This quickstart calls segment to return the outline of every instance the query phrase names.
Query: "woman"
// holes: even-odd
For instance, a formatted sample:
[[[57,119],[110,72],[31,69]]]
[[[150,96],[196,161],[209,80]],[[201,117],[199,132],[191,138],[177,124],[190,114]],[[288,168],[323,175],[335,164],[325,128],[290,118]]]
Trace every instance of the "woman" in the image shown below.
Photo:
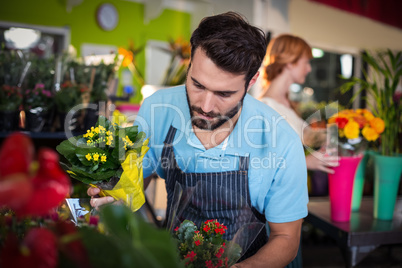
[[[331,156],[325,153],[325,146],[317,152],[310,148],[318,144],[323,145],[325,141],[325,132],[313,130],[303,119],[299,117],[293,108],[288,98],[288,92],[290,85],[294,83],[303,84],[307,75],[311,70],[310,60],[312,57],[311,47],[301,38],[287,34],[283,34],[271,40],[267,48],[267,51],[263,63],[262,78],[263,88],[262,93],[259,99],[282,115],[299,135],[304,145],[311,153],[306,156],[307,169],[312,170],[320,170],[331,174],[335,172],[330,168],[337,166],[339,160],[337,156]]]

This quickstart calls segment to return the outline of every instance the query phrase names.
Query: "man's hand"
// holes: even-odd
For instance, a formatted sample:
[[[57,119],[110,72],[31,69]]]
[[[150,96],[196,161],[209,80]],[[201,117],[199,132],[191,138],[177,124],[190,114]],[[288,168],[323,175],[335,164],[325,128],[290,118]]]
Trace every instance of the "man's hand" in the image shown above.
[[[103,197],[99,197],[98,194],[100,193],[100,189],[95,187],[90,187],[89,189],[88,187],[87,194],[92,197],[91,198],[90,205],[96,209],[105,204],[111,203],[115,201],[115,200],[113,197],[109,196]]]

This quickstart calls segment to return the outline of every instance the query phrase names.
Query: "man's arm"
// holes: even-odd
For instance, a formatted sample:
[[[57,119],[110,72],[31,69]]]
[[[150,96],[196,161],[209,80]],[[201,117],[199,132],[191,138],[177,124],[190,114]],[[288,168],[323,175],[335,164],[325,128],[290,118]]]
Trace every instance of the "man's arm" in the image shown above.
[[[296,221],[284,223],[275,223],[269,222],[270,231],[269,240],[255,255],[249,258],[244,261],[231,267],[242,268],[250,267],[255,268],[262,267],[277,268],[275,267],[282,268],[288,264],[296,257],[300,241],[301,227],[303,219],[301,219]]]

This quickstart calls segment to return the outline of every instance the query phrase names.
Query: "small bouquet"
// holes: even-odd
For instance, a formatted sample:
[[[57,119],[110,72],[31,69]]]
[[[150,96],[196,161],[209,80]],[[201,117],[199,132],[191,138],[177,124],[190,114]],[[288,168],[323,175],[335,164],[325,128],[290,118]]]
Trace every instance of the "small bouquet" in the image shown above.
[[[207,189],[211,189],[212,185],[208,182],[200,180],[194,186],[183,189],[180,184],[176,182],[173,195],[172,202],[168,211],[167,220],[167,228],[172,232],[173,236],[178,242],[178,249],[180,257],[183,261],[186,267],[229,267],[234,264],[242,258],[246,258],[250,253],[248,250],[256,239],[262,234],[265,224],[254,215],[250,206],[248,206],[241,194],[226,187],[214,185],[216,191],[228,196],[230,196],[239,201],[237,204],[243,204],[233,206],[233,203],[215,199],[205,194]],[[198,205],[202,203],[210,207],[217,202],[224,204],[221,210],[231,210],[231,216],[225,217],[218,219],[208,219],[208,214],[199,210]],[[230,229],[226,222],[232,226]]]
[[[65,157],[68,163],[62,163],[62,165],[72,177],[84,183],[97,186],[101,189],[101,196],[110,195],[116,199],[120,199],[134,211],[138,210],[145,202],[145,197],[143,191],[142,159],[147,151],[148,140],[145,140],[145,133],[139,132],[137,126],[122,128],[117,125],[112,123],[101,115],[95,126],[88,130],[86,134],[70,138],[56,147],[56,150]]]
[[[376,141],[384,130],[384,122],[381,118],[375,117],[368,109],[359,109],[355,110],[349,109],[351,110],[343,110],[332,116],[328,121],[329,124],[337,128],[336,134],[338,139],[338,150],[341,156],[350,156],[360,154],[366,147],[366,143]]]
[[[179,248],[180,256],[181,260],[183,260],[186,267],[205,267],[210,268],[214,267],[218,268],[223,267],[228,267],[229,263],[233,263],[241,257],[241,250],[240,246],[236,244],[232,244],[229,251],[228,245],[229,245],[228,241],[222,238],[227,228],[216,220],[208,220],[201,224],[199,230],[197,227],[192,221],[186,220],[174,229],[173,237],[177,240]]]

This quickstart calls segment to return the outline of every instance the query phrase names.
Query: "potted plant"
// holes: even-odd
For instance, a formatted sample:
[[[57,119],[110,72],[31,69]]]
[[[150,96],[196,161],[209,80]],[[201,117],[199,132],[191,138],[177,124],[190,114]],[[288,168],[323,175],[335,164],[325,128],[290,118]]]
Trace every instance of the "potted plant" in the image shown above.
[[[23,104],[26,118],[25,123],[25,129],[29,131],[36,132],[41,132],[44,128],[46,124],[50,124],[50,113],[53,106],[53,95],[51,91],[45,88],[45,85],[41,83],[37,83],[33,89],[26,89],[24,93],[23,100]]]
[[[19,123],[20,106],[22,103],[21,84],[25,77],[26,72],[29,68],[29,64],[27,64],[23,58],[22,54],[15,51],[0,51],[0,131],[12,131],[18,129]]]
[[[390,50],[374,53],[366,52],[363,56],[363,60],[369,68],[370,72],[363,71],[364,78],[355,77],[341,86],[342,93],[346,92],[355,86],[359,87],[357,94],[353,97],[352,101],[362,92],[366,93],[366,102],[375,115],[383,120],[385,124],[385,128],[380,137],[377,152],[373,154],[375,166],[374,191],[374,217],[385,220],[389,220],[393,218],[393,214],[402,168],[401,144],[402,128],[402,105],[401,92],[397,85],[400,85],[402,73],[402,52],[395,53]]]
[[[73,131],[79,130],[79,124],[78,119],[79,115],[78,111],[74,110],[73,111],[74,107],[82,103],[81,91],[78,85],[74,84],[70,81],[65,81],[61,86],[59,90],[54,94],[54,99],[56,106],[58,117],[59,123],[59,127],[61,130],[65,130],[65,120],[68,113],[73,113],[70,120],[68,124],[68,130]]]
[[[49,131],[53,122],[54,106],[53,97],[53,93],[55,69],[55,60],[52,58],[41,58],[37,56],[33,56],[29,59],[32,64],[30,71],[27,76],[27,80],[23,88],[25,88],[23,98],[23,107],[25,111],[26,121],[25,129],[34,132]]]

